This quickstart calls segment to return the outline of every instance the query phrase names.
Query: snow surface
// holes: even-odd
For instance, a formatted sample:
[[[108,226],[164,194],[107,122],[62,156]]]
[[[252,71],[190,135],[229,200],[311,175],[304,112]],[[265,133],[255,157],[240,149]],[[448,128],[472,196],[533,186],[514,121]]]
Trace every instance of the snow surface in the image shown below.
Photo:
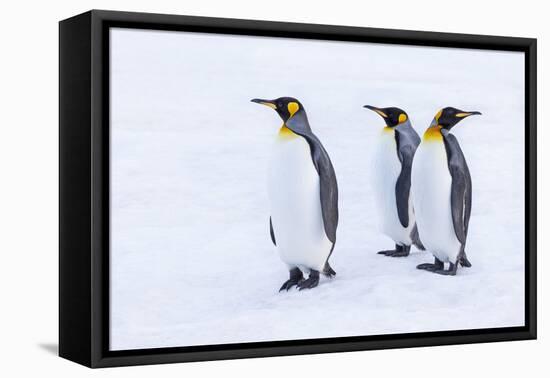
[[[523,53],[516,53],[286,39],[113,29],[111,55],[111,346],[112,350],[295,339],[514,326],[524,325],[524,104]],[[371,178],[372,151],[383,123],[379,116],[361,107],[365,104],[401,107],[407,111],[415,128],[422,134],[438,109],[447,105],[484,113],[464,121],[454,128],[469,163],[473,182],[473,207],[467,249],[473,268],[459,270],[457,277],[444,277],[415,269],[416,264],[433,261],[431,254],[414,250],[409,258],[393,259],[375,254],[378,250],[392,248],[392,241],[379,232]],[[288,274],[270,241],[268,229],[267,168],[272,141],[281,122],[273,110],[248,102],[254,97],[273,98],[286,95],[296,97],[305,105],[312,127],[332,157],[340,190],[340,218],[336,247],[330,261],[338,275],[332,280],[322,279],[320,286],[310,291],[277,293]]]

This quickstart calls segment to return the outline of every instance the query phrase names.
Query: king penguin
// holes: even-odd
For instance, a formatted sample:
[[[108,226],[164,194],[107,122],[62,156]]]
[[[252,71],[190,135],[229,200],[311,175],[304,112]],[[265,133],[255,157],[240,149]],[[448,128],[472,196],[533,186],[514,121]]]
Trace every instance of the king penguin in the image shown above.
[[[458,264],[465,267],[472,266],[466,255],[465,248],[471,210],[472,198],[472,185],[470,173],[464,156],[457,139],[450,131],[458,122],[472,115],[481,115],[476,111],[464,111],[451,107],[446,107],[436,114],[430,126],[425,132],[413,163],[412,176],[412,188],[414,195],[413,200],[417,223],[422,235],[422,240],[425,246],[434,256],[435,260],[433,264],[419,264],[417,268],[444,275],[456,275]],[[448,262],[448,270],[443,266]]]
[[[376,148],[373,180],[377,203],[381,220],[380,224],[382,232],[392,239],[395,243],[395,249],[377,252],[385,256],[398,257],[408,256],[412,244],[423,251],[424,248],[419,237],[411,195],[411,171],[413,159],[417,148],[420,143],[420,138],[413,128],[406,112],[396,107],[380,108],[366,105],[364,107],[370,109],[382,117],[385,122],[385,126],[382,130],[378,139]]]
[[[282,97],[274,100],[254,99],[250,101],[273,108],[282,119],[283,123],[274,142],[268,178],[268,191],[271,209],[270,226],[271,238],[282,260],[288,268],[290,277],[281,287],[280,291],[297,286],[299,290],[314,288],[318,285],[321,273],[332,278],[336,273],[329,265],[328,260],[335,246],[338,221],[338,188],[334,169],[329,156],[320,141],[312,132],[304,107],[296,98]],[[305,274],[309,275],[307,279],[303,279]]]

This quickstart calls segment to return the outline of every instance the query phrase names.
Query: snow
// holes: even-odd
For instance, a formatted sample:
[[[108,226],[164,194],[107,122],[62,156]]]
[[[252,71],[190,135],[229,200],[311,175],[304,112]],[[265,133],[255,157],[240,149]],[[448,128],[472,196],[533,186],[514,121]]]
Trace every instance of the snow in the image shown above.
[[[524,58],[522,53],[201,34],[115,29],[111,30],[111,346],[113,350],[415,332],[524,325]],[[393,246],[392,241],[379,232],[371,178],[372,153],[383,123],[379,116],[361,107],[365,104],[405,108],[418,132],[422,133],[440,107],[448,106],[481,111],[484,115],[468,118],[454,128],[470,167],[473,183],[473,205],[467,250],[473,268],[459,270],[457,277],[444,277],[415,269],[416,264],[433,261],[431,254],[413,249],[409,258],[388,258],[375,253]],[[323,278],[318,288],[308,291],[277,292],[289,275],[271,243],[268,224],[267,171],[271,145],[281,121],[272,110],[249,102],[253,97],[272,98],[283,96],[295,96],[305,105],[313,129],[329,153],[335,167],[340,193],[340,221],[331,264],[338,274],[333,280]]]

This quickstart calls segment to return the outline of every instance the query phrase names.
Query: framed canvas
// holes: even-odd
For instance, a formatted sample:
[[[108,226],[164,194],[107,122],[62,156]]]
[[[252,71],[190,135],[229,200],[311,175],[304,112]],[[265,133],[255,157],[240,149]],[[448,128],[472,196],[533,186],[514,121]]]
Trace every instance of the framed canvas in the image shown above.
[[[531,339],[536,338],[536,39],[118,12],[94,10],[60,22],[60,184],[59,355],[90,367],[100,367]]]

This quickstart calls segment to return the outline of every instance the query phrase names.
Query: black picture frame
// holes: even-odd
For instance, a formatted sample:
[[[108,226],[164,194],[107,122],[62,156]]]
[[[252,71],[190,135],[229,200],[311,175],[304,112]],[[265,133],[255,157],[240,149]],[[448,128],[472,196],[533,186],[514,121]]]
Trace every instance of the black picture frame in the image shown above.
[[[92,10],[59,23],[59,186],[59,355],[89,367],[101,367],[304,354],[519,340],[536,338],[536,115],[536,39],[396,30],[214,18]],[[513,51],[525,52],[525,194],[525,327],[449,331],[285,341],[113,351],[109,349],[109,65],[109,27],[114,27],[313,39]]]

